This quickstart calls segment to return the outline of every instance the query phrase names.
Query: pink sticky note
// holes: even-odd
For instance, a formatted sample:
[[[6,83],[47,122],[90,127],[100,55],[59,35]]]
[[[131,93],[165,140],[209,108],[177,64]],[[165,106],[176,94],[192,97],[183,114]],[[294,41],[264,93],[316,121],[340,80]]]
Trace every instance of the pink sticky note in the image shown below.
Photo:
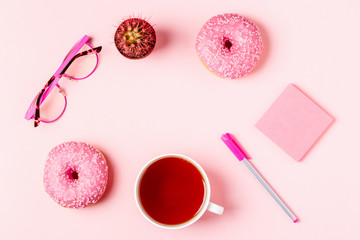
[[[300,161],[316,141],[321,136],[334,120],[334,118],[327,113],[318,105],[295,86],[290,83],[257,123],[255,126],[282,149],[297,161]]]

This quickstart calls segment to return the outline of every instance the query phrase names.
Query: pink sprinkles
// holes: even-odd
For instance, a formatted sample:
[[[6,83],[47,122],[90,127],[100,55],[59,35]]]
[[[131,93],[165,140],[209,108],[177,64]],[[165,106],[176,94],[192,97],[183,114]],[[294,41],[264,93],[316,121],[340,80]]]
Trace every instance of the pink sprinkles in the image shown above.
[[[221,14],[213,17],[205,23],[198,35],[196,41],[196,49],[199,56],[202,61],[208,69],[221,77],[228,79],[235,79],[244,76],[253,70],[260,57],[262,51],[263,45],[261,34],[258,27],[251,21],[237,14]]]
[[[53,148],[49,154],[45,165],[44,176],[44,182],[45,190],[55,202],[65,207],[74,208],[82,208],[95,203],[100,199],[106,188],[108,176],[108,168],[102,153],[90,145],[83,142],[66,142]]]

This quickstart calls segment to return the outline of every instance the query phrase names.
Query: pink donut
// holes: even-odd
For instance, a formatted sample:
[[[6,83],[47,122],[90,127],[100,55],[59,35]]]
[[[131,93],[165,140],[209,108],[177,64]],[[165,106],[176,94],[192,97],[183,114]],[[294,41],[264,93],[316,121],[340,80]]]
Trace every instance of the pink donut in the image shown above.
[[[44,177],[44,182],[45,190],[53,200],[62,206],[72,208],[82,208],[95,203],[100,199],[106,188],[108,176],[108,168],[104,157],[100,151],[94,148],[94,147],[83,142],[66,142],[53,148],[48,155],[45,166]]]
[[[263,45],[261,34],[258,27],[251,21],[237,14],[222,14],[213,17],[205,23],[198,35],[196,41],[196,50],[201,60],[208,69],[220,77],[228,79],[235,79],[243,76],[249,73],[254,68],[260,57]]]

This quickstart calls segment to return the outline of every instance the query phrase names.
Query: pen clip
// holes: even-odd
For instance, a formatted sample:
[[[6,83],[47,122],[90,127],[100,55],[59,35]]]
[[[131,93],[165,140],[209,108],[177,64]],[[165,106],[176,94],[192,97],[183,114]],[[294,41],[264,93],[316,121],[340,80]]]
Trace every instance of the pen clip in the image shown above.
[[[227,134],[223,134],[221,138],[222,140],[233,153],[238,159],[240,161],[242,161],[244,159],[250,159],[250,158],[245,151],[236,140],[230,133],[225,133]]]

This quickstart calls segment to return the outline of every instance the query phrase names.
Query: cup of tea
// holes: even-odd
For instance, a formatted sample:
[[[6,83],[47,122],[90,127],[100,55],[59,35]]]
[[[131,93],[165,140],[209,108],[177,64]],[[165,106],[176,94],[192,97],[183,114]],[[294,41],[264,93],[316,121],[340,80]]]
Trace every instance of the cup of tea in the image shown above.
[[[157,157],[148,162],[141,170],[137,177],[135,187],[135,195],[136,203],[140,211],[146,219],[157,226],[169,229],[176,229],[188,226],[197,221],[207,210],[219,215],[223,214],[223,207],[210,202],[210,184],[207,175],[201,166],[196,162],[190,158],[179,154],[165,154]]]

